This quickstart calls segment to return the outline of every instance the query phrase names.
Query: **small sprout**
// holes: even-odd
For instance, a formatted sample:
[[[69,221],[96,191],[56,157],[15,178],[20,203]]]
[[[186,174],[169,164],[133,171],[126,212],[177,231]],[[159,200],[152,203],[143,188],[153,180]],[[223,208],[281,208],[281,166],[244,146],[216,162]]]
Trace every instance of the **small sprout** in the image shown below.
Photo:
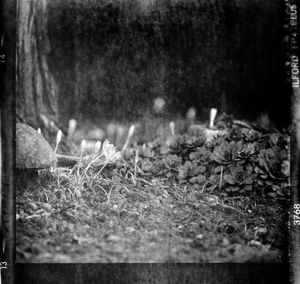
[[[101,141],[97,141],[95,145],[95,149],[94,150],[96,155],[100,150],[101,146]]]
[[[158,98],[155,98],[153,105],[153,108],[156,113],[160,113],[163,109],[166,103],[164,99],[160,97],[156,97]]]
[[[50,121],[45,115],[41,114],[40,115],[41,120],[42,118],[43,123],[47,128],[50,127]]]
[[[116,134],[117,130],[117,125],[112,122],[111,122],[107,125],[106,130],[107,128],[107,135],[110,137],[112,137]]]
[[[134,164],[135,169],[136,171],[136,166],[139,160],[139,149],[136,149],[135,153]]]
[[[103,156],[105,157],[105,161],[100,170],[98,171],[97,176],[99,175],[106,166],[106,165],[110,163],[114,163],[119,159],[121,158],[121,152],[116,151],[116,147],[112,144],[111,145],[107,139],[103,142],[103,144],[101,153],[102,154],[97,157],[90,163],[86,169],[87,172],[87,170],[91,165],[94,162],[98,159]]]
[[[196,109],[193,107],[192,107],[188,109],[186,116],[187,119],[194,122],[194,121],[196,117]]]
[[[75,119],[70,119],[68,125],[68,131],[67,138],[68,140],[72,139],[72,138],[74,134],[77,123]]]
[[[139,155],[138,153],[138,149],[136,150],[135,161],[135,166],[137,164]]]
[[[173,136],[175,136],[175,124],[172,120],[169,124],[170,129],[172,137]]]
[[[86,140],[82,140],[80,147],[80,153],[81,151],[80,155],[80,159],[79,160],[77,173],[79,176],[79,170],[83,154],[84,151],[86,146]]]
[[[81,155],[82,155],[85,149],[86,145],[86,140],[82,140],[80,147]]]
[[[62,132],[60,129],[57,134],[56,141],[56,146],[54,152],[55,154],[57,150],[57,149],[62,137]]]
[[[103,156],[102,152],[99,156],[98,154],[101,148],[101,144],[102,145],[101,141],[97,141],[95,145],[95,150],[94,150],[95,152],[93,157],[94,157],[88,165],[85,170],[86,173],[88,170],[91,166],[91,165],[101,158]]]
[[[134,184],[136,184],[136,179],[137,167],[138,159],[139,155],[138,150],[137,148],[135,155],[135,159],[134,172]]]
[[[217,109],[215,108],[211,108],[210,113],[210,119],[209,128],[213,128],[214,126],[214,121],[216,117],[217,111]]]
[[[118,136],[122,136],[125,130],[123,126],[118,126],[117,129],[117,134]]]
[[[51,120],[49,124],[51,128],[55,129],[55,125],[53,121],[52,122]]]
[[[135,125],[131,125],[128,132],[127,138],[124,145],[122,149],[122,152],[127,148],[131,138],[133,136],[135,129]]]
[[[135,130],[135,125],[131,125],[129,129],[128,136],[130,138],[131,138]]]
[[[125,128],[123,126],[119,125],[117,128],[116,133],[116,137],[115,144],[118,145],[119,145],[123,135],[125,131]]]
[[[41,130],[41,128],[38,128],[37,131],[39,135],[42,135]]]

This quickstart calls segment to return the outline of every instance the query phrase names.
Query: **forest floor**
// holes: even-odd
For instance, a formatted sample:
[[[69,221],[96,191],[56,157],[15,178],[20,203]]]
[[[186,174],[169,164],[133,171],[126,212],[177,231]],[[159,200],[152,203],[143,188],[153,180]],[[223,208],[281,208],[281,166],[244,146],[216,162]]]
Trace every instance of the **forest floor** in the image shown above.
[[[280,262],[288,260],[288,220],[289,196],[286,176],[276,174],[274,164],[284,162],[275,155],[270,155],[262,163],[262,150],[267,148],[277,153],[279,146],[281,155],[286,146],[279,138],[288,136],[279,133],[270,135],[259,135],[252,139],[240,136],[234,141],[243,141],[244,149],[220,148],[230,137],[217,139],[211,146],[189,136],[177,136],[169,146],[161,147],[162,142],[157,142],[138,148],[131,148],[126,155],[116,162],[99,164],[94,167],[54,168],[47,170],[40,170],[37,175],[30,178],[19,177],[17,184],[17,237],[16,242],[17,262],[95,263],[154,262],[164,263],[183,262]],[[241,154],[250,145],[260,146],[247,157]],[[241,169],[248,172],[248,176],[240,181],[240,177],[235,173]],[[227,153],[231,151],[239,153],[239,158],[233,154],[229,162]],[[207,166],[199,172],[198,168],[203,164]],[[215,169],[221,166],[221,172]]]

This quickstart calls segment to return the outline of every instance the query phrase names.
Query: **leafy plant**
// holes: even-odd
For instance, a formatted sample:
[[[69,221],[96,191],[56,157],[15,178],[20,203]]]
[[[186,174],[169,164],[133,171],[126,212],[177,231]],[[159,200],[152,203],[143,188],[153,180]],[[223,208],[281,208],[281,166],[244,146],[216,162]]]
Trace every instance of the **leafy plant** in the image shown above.
[[[189,159],[192,160],[196,160],[201,164],[206,164],[211,161],[211,152],[209,151],[204,147],[197,147],[194,151],[189,154]]]
[[[187,161],[182,165],[178,167],[178,171],[179,171],[178,177],[180,182],[183,182],[187,180],[191,182],[192,183],[196,183],[196,182],[200,184],[205,181],[206,177],[205,176],[206,167],[202,165],[199,165],[197,161],[195,160],[191,161]]]
[[[226,141],[220,145],[215,147],[213,151],[212,159],[218,163],[219,164],[225,164],[223,165],[229,164],[235,161],[238,157],[238,153],[241,149],[241,145],[238,144],[233,141],[229,142]]]
[[[206,138],[203,134],[203,136],[190,136],[186,134],[184,135],[178,135],[170,144],[171,153],[172,152],[176,153],[179,155],[183,156],[187,155],[195,149],[204,145],[206,140]]]
[[[259,154],[258,157],[258,164],[260,168],[264,174],[262,175],[264,178],[266,174],[268,176],[265,178],[277,180],[278,179],[282,179],[286,178],[286,166],[284,170],[282,170],[284,161],[287,161],[287,154],[285,150],[281,150],[277,147],[272,148],[274,149],[268,148],[270,149],[261,149]]]
[[[252,189],[255,179],[257,175],[254,173],[253,168],[250,163],[245,165],[233,166],[233,165],[229,167],[229,171],[228,173],[224,175],[224,182],[229,184],[225,188],[225,190],[229,192],[232,191],[239,191],[241,192],[253,190]]]

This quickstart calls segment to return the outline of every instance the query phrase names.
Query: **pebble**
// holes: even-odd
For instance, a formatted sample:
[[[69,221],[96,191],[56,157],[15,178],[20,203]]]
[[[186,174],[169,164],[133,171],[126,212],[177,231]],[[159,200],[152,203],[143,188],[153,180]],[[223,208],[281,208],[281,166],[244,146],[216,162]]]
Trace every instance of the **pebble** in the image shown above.
[[[29,202],[28,205],[33,211],[36,211],[38,207],[37,206],[35,203],[31,202]]]
[[[110,235],[107,239],[109,241],[113,242],[117,242],[121,239],[119,237],[114,235]]]
[[[203,234],[198,234],[196,237],[196,239],[200,240],[203,239],[204,235],[203,237]]]
[[[52,206],[50,204],[46,203],[45,202],[42,206],[42,208],[49,212],[53,211],[52,210]]]
[[[249,246],[251,246],[262,247],[262,243],[258,241],[254,240],[252,240],[249,242]]]
[[[225,236],[222,241],[222,245],[225,246],[226,246],[230,245],[230,242]]]

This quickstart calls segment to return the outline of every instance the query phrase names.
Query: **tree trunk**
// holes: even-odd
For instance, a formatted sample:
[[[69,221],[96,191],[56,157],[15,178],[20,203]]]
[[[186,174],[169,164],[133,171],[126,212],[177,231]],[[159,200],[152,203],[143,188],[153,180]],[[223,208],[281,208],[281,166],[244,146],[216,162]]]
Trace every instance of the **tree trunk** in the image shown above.
[[[50,72],[47,61],[47,56],[50,52],[50,45],[48,37],[47,24],[47,0],[18,0],[18,28],[17,65],[17,85],[16,108],[17,121],[27,123],[35,128],[40,127],[46,136],[50,135],[51,130],[55,130],[58,119],[58,110],[57,97],[58,89],[53,77]]]

